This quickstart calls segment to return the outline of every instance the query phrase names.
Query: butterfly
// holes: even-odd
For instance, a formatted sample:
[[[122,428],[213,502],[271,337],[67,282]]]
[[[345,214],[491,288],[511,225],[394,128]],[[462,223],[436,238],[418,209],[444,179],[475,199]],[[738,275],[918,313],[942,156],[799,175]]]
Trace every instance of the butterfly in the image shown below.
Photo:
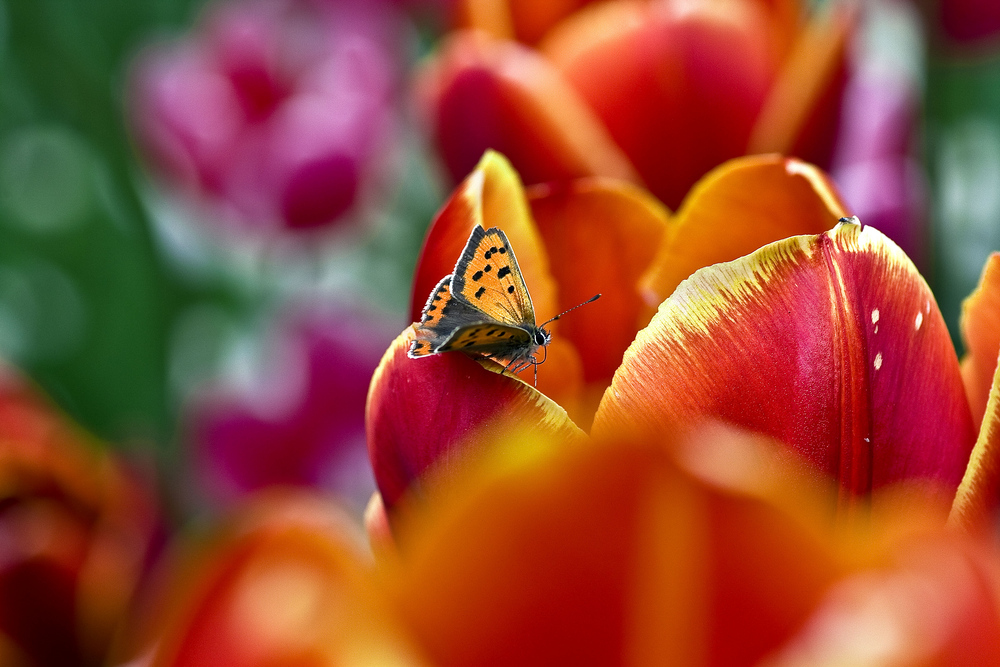
[[[546,359],[537,360],[536,353],[550,344],[551,334],[544,326],[565,314],[558,315],[540,325],[536,325],[533,305],[510,243],[503,231],[495,227],[485,230],[477,224],[471,234],[452,274],[445,276],[431,292],[415,330],[415,338],[408,352],[408,357],[417,358],[455,350],[484,356],[504,365],[504,371],[520,372],[529,366],[535,366],[535,379],[537,385],[537,366]],[[584,304],[600,298],[599,294]]]

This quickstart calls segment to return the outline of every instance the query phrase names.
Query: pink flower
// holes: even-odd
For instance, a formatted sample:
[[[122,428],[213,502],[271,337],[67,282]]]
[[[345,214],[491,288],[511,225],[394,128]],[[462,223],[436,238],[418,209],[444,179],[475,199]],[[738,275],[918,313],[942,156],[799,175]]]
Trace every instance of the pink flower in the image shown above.
[[[278,485],[315,487],[335,492],[361,509],[374,487],[364,439],[364,409],[369,380],[392,336],[386,328],[384,335],[372,317],[345,310],[288,317],[265,354],[265,359],[246,386],[223,385],[221,381],[191,403],[188,428],[192,448],[191,459],[199,489],[217,504],[235,501],[257,489]]]
[[[130,112],[135,136],[153,169],[174,186],[215,206],[222,215],[258,227],[315,228],[348,219],[367,183],[377,175],[376,158],[394,124],[392,103],[396,74],[391,44],[399,43],[393,32],[398,27],[388,5],[330,0],[254,0],[212,7],[192,34],[174,43],[151,48],[140,59],[135,69]]]

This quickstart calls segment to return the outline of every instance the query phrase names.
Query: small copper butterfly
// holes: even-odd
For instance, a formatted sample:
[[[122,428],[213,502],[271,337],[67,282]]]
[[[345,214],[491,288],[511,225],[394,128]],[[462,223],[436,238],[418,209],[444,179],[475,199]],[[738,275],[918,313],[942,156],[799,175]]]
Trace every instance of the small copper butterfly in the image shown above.
[[[452,274],[445,276],[432,291],[423,310],[408,357],[417,358],[454,350],[482,355],[505,365],[504,369],[517,373],[531,365],[535,367],[536,383],[539,360],[535,356],[539,349],[545,349],[552,336],[544,327],[564,315],[566,311],[537,327],[532,302],[511,246],[504,232],[495,227],[485,230],[477,224],[471,234]],[[589,303],[599,298],[599,294],[584,303]]]

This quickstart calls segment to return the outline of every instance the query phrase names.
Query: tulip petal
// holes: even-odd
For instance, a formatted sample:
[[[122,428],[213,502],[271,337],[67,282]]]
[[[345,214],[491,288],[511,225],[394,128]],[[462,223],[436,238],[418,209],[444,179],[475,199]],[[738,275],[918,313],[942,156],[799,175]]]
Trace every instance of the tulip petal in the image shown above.
[[[514,39],[526,44],[535,44],[558,22],[580,8],[598,0],[459,0],[455,11],[460,25],[485,31],[497,38]]]
[[[818,234],[830,229],[847,213],[832,183],[819,169],[795,159],[769,155],[734,159],[715,169],[699,182],[685,200],[648,271],[640,281],[647,303],[655,306],[672,293],[679,283],[699,268],[736,259],[774,241],[800,234]]]
[[[419,95],[428,113],[441,155],[449,172],[456,181],[464,177],[488,148],[507,154],[527,183],[532,183],[594,175],[601,175],[636,180],[634,169],[586,104],[549,63],[532,50],[513,42],[496,41],[482,33],[469,31],[456,33],[445,40],[440,50],[427,65],[418,84]]]
[[[428,232],[417,266],[411,303],[411,319],[418,321],[429,294],[444,276],[452,273],[474,227],[479,224],[485,228],[498,227],[505,232],[513,247],[536,313],[555,313],[556,301],[554,283],[549,272],[549,264],[541,238],[531,216],[520,179],[506,158],[493,151],[488,151],[468,178],[460,185],[435,218]]]
[[[366,427],[370,459],[385,507],[391,512],[406,492],[430,475],[447,475],[469,458],[503,439],[504,434],[524,428],[550,434],[555,439],[574,439],[583,435],[560,406],[522,381],[485,368],[463,352],[450,352],[414,359],[406,355],[414,336],[411,328],[403,332],[387,351],[373,377],[366,410]]]
[[[966,351],[961,363],[962,376],[975,423],[979,425],[982,421],[994,381],[994,374],[1000,349],[1000,253],[993,253],[987,261],[977,288],[963,303],[960,324],[962,338]]]
[[[851,10],[837,10],[828,14],[819,11],[803,29],[784,64],[758,116],[748,143],[748,153],[776,152],[795,156],[817,164],[830,165],[840,115],[841,99],[847,82],[845,53],[854,22]]]
[[[637,287],[638,278],[649,264],[667,226],[669,212],[645,191],[624,182],[599,179],[583,179],[562,185],[537,186],[529,191],[530,205],[550,258],[554,277],[559,286],[559,300],[555,314],[577,306],[599,292],[601,299],[569,314],[558,322],[558,335],[572,341],[582,356],[585,382],[607,384],[621,362],[622,355],[639,330],[647,324],[652,313],[641,300]]]
[[[841,570],[827,540],[799,516],[801,507],[787,502],[777,506],[778,494],[726,488],[694,478],[676,468],[658,443],[619,443],[555,449],[531,438],[510,443],[428,500],[419,513],[405,515],[399,529],[400,555],[396,569],[385,568],[386,586],[399,614],[434,664],[501,665],[598,664],[750,664],[789,637]],[[757,479],[758,488],[775,487]]]
[[[899,248],[871,227],[842,223],[825,235],[792,238],[773,244],[739,260],[702,269],[678,287],[629,350],[595,417],[594,435],[635,428],[666,432],[690,427],[709,417],[778,438],[821,473],[839,481],[841,509],[849,513],[872,491],[896,481],[923,480],[950,490],[958,486],[975,437],[951,341],[929,288]]]
[[[998,508],[1000,504],[1000,363],[996,368],[993,381],[977,441],[969,459],[968,467],[955,496],[949,522],[961,526],[967,530],[988,533],[995,529]]]
[[[657,3],[614,2],[595,5],[562,22],[541,47],[606,125],[612,137],[627,155],[651,192],[674,210],[688,190],[704,174],[722,162],[745,153],[751,130],[777,69],[769,36],[773,25],[764,9],[751,3],[725,3],[723,11],[718,3]]]

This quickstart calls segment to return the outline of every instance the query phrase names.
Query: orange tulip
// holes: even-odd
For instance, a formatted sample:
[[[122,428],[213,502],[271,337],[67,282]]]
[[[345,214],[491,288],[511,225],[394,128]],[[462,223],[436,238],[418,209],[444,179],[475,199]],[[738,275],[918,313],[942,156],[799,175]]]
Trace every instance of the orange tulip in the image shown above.
[[[0,499],[0,664],[30,667],[104,664],[112,638],[124,620],[158,524],[154,504],[123,466],[104,448],[74,426],[10,369],[1,367],[0,380]]]
[[[532,3],[515,0],[466,0],[458,12],[467,28],[451,34],[427,63],[418,92],[446,167],[457,181],[470,171],[484,150],[491,148],[506,153],[528,184],[598,175],[626,179],[645,186],[669,207],[676,207],[694,183],[715,166],[737,156],[776,151],[829,165],[845,78],[845,45],[854,20],[846,11],[810,15],[797,0],[741,0],[569,2]]]

